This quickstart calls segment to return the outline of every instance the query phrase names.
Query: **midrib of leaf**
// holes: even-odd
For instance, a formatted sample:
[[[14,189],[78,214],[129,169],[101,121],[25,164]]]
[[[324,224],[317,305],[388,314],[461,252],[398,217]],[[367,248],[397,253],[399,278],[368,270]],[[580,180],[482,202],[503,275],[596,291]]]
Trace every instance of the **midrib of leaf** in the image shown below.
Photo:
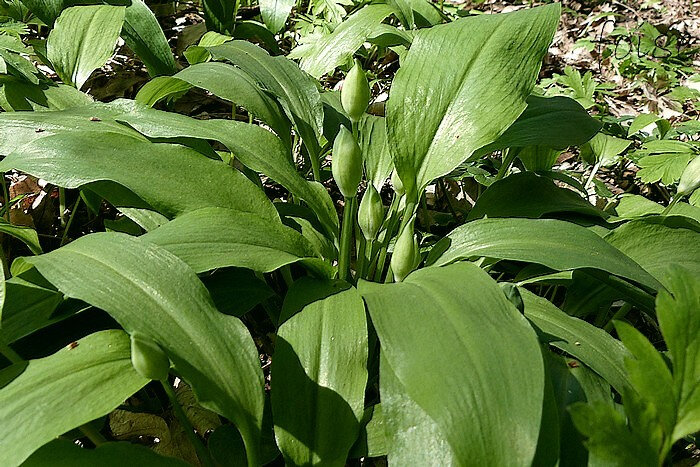
[[[432,152],[436,139],[437,134],[443,129],[443,125],[446,117],[455,104],[455,96],[458,96],[464,88],[466,83],[466,77],[472,70],[473,65],[481,56],[491,39],[496,36],[504,21],[502,17],[497,17],[498,22],[491,33],[483,44],[470,59],[467,65],[459,77],[459,85],[454,92],[449,95],[449,102],[445,111],[441,113],[440,121],[432,135],[430,143],[426,152],[421,159],[421,165],[416,175],[416,179],[422,179],[428,167],[424,162]],[[419,191],[422,191],[424,186],[428,184],[431,180],[421,181],[421,186],[418,186]],[[464,156],[465,160],[472,154]],[[470,127],[475,126],[470,123]],[[479,148],[474,148],[472,152]]]

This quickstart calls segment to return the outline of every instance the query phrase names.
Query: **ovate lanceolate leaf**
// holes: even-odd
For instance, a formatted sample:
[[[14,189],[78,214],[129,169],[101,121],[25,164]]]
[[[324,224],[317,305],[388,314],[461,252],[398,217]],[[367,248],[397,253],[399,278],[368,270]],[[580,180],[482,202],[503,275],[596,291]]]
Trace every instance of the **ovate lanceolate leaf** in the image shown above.
[[[24,243],[35,254],[40,254],[42,251],[36,231],[30,227],[14,225],[8,222],[4,218],[0,218],[0,233],[9,235],[18,239]]]
[[[513,217],[536,218],[545,217],[558,214],[573,213],[595,217],[606,217],[605,213],[593,205],[576,192],[570,189],[558,186],[551,178],[530,172],[519,172],[497,181],[490,185],[478,199],[468,216],[469,219],[478,219],[484,217]]]
[[[376,26],[392,13],[392,9],[389,5],[379,4],[373,4],[366,6],[355,12],[339,25],[331,34],[321,37],[309,49],[292,51],[290,57],[301,58],[300,67],[314,77],[318,78],[331,71],[338,66],[350,61],[354,53],[367,39],[372,33]]]
[[[278,103],[263,90],[251,77],[240,69],[227,64],[216,62],[207,62],[190,66],[171,77],[152,81],[142,88],[137,96],[137,100],[152,106],[159,100],[182,93],[183,87],[175,83],[182,80],[190,86],[202,88],[221,98],[232,102],[236,105],[243,107],[268,125],[289,145],[290,124]],[[171,80],[175,84],[164,86],[164,80]]]
[[[528,465],[532,462],[539,433],[544,387],[544,366],[536,334],[527,321],[507,299],[496,283],[482,270],[470,263],[460,263],[441,268],[421,269],[411,274],[401,283],[390,284],[360,283],[360,291],[364,297],[380,341],[382,355],[395,379],[392,384],[386,385],[380,372],[380,391],[382,400],[404,400],[400,408],[413,406],[422,416],[397,424],[392,421],[392,410],[386,407],[385,420],[390,440],[406,432],[396,432],[402,427],[424,433],[416,442],[400,444],[398,452],[393,441],[389,447],[389,456],[402,461],[398,465],[412,465],[415,459],[448,460],[455,465]]]
[[[495,141],[518,117],[525,109],[543,58],[556,30],[560,8],[557,4],[506,14],[480,15],[419,31],[394,80],[387,106],[387,122],[389,142],[396,168],[409,194],[417,201],[418,190],[437,177],[447,174],[480,148]]]
[[[45,358],[30,361],[24,371],[10,383],[0,390],[0,419],[3,428],[0,434],[0,448],[3,464],[8,466],[19,465],[33,452],[46,443],[74,428],[109,413],[148,382],[131,367],[129,337],[123,332],[115,329],[96,333],[77,341],[77,346],[69,346]]]
[[[323,276],[330,276],[332,272],[331,266],[320,259],[310,243],[297,231],[284,225],[279,221],[273,221],[248,213],[221,208],[206,208],[185,214],[141,237],[143,239],[163,247],[181,259],[197,272],[203,272],[214,269],[231,266],[248,268],[260,272],[270,272],[284,265],[300,261]]]
[[[624,366],[624,358],[631,356],[621,342],[615,339],[605,331],[577,318],[568,315],[559,309],[549,301],[521,288],[520,292],[525,306],[525,315],[541,334],[541,338],[550,345],[564,351],[577,358],[600,375],[619,392],[629,387],[629,383]]]
[[[13,152],[0,163],[0,170],[7,171],[14,168],[44,179],[54,184],[68,188],[77,188],[90,183],[107,180],[118,183],[137,195],[159,212],[167,216],[174,216],[185,211],[212,206],[226,207],[257,214],[270,219],[278,218],[276,211],[263,192],[241,173],[221,162],[209,159],[197,152],[184,146],[160,143],[155,143],[118,133],[76,131],[62,133],[39,139]]]
[[[260,0],[260,12],[264,22],[267,27],[271,32],[276,33],[283,27],[290,13],[292,8],[295,4],[295,0]]]
[[[83,5],[68,8],[61,13],[47,39],[47,57],[64,83],[71,84],[80,90],[94,70],[104,65],[112,55],[124,21],[125,13],[125,7],[108,5]]]
[[[654,290],[660,289],[660,285],[653,277],[634,261],[590,230],[569,222],[549,219],[487,218],[467,223],[453,230],[442,242],[446,247],[435,246],[428,259],[428,263],[443,265],[461,259],[476,257],[485,257],[537,263],[556,270],[568,270],[586,268],[598,269],[636,282]]]
[[[164,34],[154,14],[143,0],[131,0],[125,11],[124,25],[120,34],[128,46],[145,64],[151,76],[168,75],[176,71],[175,59]]]
[[[262,373],[256,347],[244,324],[235,317],[223,315],[216,310],[206,289],[191,269],[182,261],[162,248],[136,238],[116,233],[100,233],[83,237],[50,253],[26,259],[36,267],[43,276],[69,297],[80,299],[109,313],[130,333],[138,332],[156,341],[172,361],[176,370],[192,387],[202,405],[223,415],[235,422],[245,440],[249,462],[254,466],[257,459],[264,401]]]
[[[317,83],[314,79],[305,73],[292,61],[286,57],[278,56],[272,57],[263,49],[247,41],[235,40],[216,46],[207,48],[214,58],[218,60],[226,60],[238,67],[253,78],[259,85],[278,99],[288,117],[295,125],[305,145],[313,157],[318,157],[319,147],[318,141],[321,137],[323,126],[323,108]]]
[[[481,148],[477,153],[482,154],[501,149],[512,147],[541,146],[559,149],[563,149],[569,146],[583,144],[596,134],[603,125],[590,116],[582,106],[573,99],[562,96],[548,98],[532,95],[527,98],[527,108],[509,128],[493,143]]]
[[[286,297],[280,321],[272,367],[272,385],[271,398],[277,443],[289,465],[345,465],[349,450],[358,436],[364,405],[368,354],[367,331],[364,304],[356,289],[343,282],[322,281],[303,279],[291,287]]]
[[[692,224],[685,223],[682,217],[673,217],[667,218],[656,216],[652,216],[642,219],[634,220],[620,226],[606,235],[605,240],[619,250],[638,263],[661,283],[667,286],[669,279],[670,269],[675,266],[681,266],[687,269],[693,274],[700,277],[700,232],[691,228]]]
[[[254,125],[222,119],[198,120],[182,115],[145,108],[126,100],[119,100],[109,105],[118,113],[113,118],[126,123],[140,132],[151,138],[178,138],[182,137],[207,139],[222,142],[245,166],[268,176],[307,203],[316,214],[330,236],[336,236],[338,228],[338,217],[331,199],[325,190],[319,190],[317,186],[303,178],[297,171],[291,160],[289,150],[281,141],[268,131]]]

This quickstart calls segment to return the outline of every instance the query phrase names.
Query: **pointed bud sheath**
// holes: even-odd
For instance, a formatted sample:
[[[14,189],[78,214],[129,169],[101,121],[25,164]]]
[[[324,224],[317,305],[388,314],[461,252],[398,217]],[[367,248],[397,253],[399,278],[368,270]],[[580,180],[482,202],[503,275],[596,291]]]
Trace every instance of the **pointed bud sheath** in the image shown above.
[[[358,223],[366,240],[374,240],[378,234],[384,219],[384,209],[381,198],[374,186],[370,182],[365,192],[360,203],[358,213]]]
[[[678,196],[690,196],[700,185],[700,156],[696,156],[685,168],[680,179],[677,189]]]
[[[391,260],[391,268],[396,282],[401,282],[415,267],[417,263],[418,251],[418,245],[414,233],[414,221],[411,221],[403,230],[399,236],[395,244]]]
[[[140,375],[148,379],[155,380],[163,380],[167,379],[170,367],[169,359],[165,353],[155,341],[139,333],[133,333],[131,336],[131,357],[132,365]]]
[[[405,191],[404,186],[395,169],[392,173],[391,178],[391,184],[396,194],[400,197],[404,195]]]
[[[355,64],[346,77],[341,90],[341,103],[343,108],[353,123],[358,122],[363,115],[369,104],[370,96],[371,95],[369,85],[365,74],[357,60],[355,60]]]
[[[344,197],[349,198],[356,196],[358,186],[362,177],[363,164],[361,151],[354,137],[346,127],[342,126],[334,141],[332,159],[332,173],[338,187]]]

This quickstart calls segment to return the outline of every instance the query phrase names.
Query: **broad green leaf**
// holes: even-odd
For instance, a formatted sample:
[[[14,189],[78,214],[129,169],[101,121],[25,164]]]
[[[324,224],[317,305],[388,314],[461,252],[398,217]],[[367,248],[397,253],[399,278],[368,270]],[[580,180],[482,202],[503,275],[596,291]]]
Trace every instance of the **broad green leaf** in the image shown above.
[[[584,146],[581,149],[581,156],[591,164],[597,164],[604,167],[609,167],[617,162],[621,153],[625,151],[632,143],[631,141],[619,138],[602,133],[598,133]]]
[[[236,22],[235,13],[237,3],[226,0],[203,0],[202,3],[207,30],[212,30],[224,34],[230,34],[234,29],[234,25]]]
[[[101,445],[94,449],[82,448],[69,440],[63,439],[57,439],[45,445],[29,457],[21,466],[26,467],[45,467],[50,465],[54,467],[93,467],[97,465],[101,467],[120,467],[126,464],[160,467],[185,467],[189,465],[184,461],[170,457],[162,456],[145,446],[123,442],[109,442]]]
[[[286,297],[278,331],[271,373],[273,381],[271,397],[277,443],[289,465],[313,465],[344,466],[350,449],[358,436],[364,405],[368,354],[367,331],[364,303],[355,289],[340,281],[321,281],[302,279],[291,287]]]
[[[394,370],[384,355],[380,353],[380,385],[388,461],[389,465],[459,465],[458,460],[440,425],[413,399],[396,375]]]
[[[427,262],[440,266],[462,259],[482,257],[537,263],[558,271],[586,268],[598,269],[636,282],[654,290],[660,289],[660,285],[653,277],[629,257],[588,229],[569,222],[549,219],[487,218],[469,222],[453,230],[443,241],[446,248],[435,247],[429,256]]]
[[[512,150],[517,152],[517,156],[522,162],[526,170],[540,172],[551,171],[562,151],[544,146],[529,146],[519,149],[521,150],[514,149]]]
[[[367,457],[376,457],[385,456],[387,453],[384,416],[381,403],[378,403],[374,405],[366,408],[364,413],[359,437],[352,449],[350,453],[350,458]]]
[[[216,307],[222,313],[239,317],[244,315],[254,307],[269,298],[275,295],[274,291],[263,279],[257,277],[255,273],[249,269],[235,268],[226,268],[217,271],[210,275],[200,277],[209,292]]]
[[[629,383],[624,366],[624,358],[631,356],[622,343],[610,336],[607,332],[584,321],[570,316],[560,310],[549,301],[521,288],[520,293],[525,306],[525,315],[540,333],[542,338],[550,345],[559,349],[577,358],[599,374],[619,392],[629,387]]]
[[[115,118],[128,124],[135,129],[151,138],[197,138],[215,140],[221,142],[246,166],[268,176],[286,188],[293,194],[306,202],[313,210],[331,237],[337,236],[338,218],[333,202],[327,192],[318,184],[306,180],[299,174],[291,161],[288,149],[271,133],[255,125],[219,119],[207,120],[198,120],[178,114],[148,109],[121,100],[112,105],[122,111]]]
[[[660,214],[664,211],[665,207],[640,195],[625,194],[620,197],[619,202],[615,208],[618,218],[628,220],[651,215]],[[683,216],[693,219],[700,223],[700,208],[683,202],[679,202],[674,205],[668,214],[670,215]]]
[[[560,9],[557,4],[512,13],[474,16],[419,31],[394,80],[387,106],[387,123],[389,143],[396,168],[411,199],[418,201],[418,191],[434,179],[450,172],[480,148],[493,142],[512,124],[525,109],[543,58],[556,30]]]
[[[670,271],[675,265],[679,265],[689,270],[692,274],[700,275],[700,232],[691,229],[689,225],[682,222],[678,223],[673,218],[653,217],[648,217],[642,219],[631,221],[615,229],[605,236],[606,241],[639,264],[659,282],[668,288]],[[685,218],[674,218],[682,220]]]
[[[159,76],[154,78],[140,88],[134,99],[140,103],[149,106],[153,106],[162,99],[170,99],[179,98],[192,88],[192,85],[185,81],[168,76]]]
[[[652,114],[641,114],[637,115],[630,125],[628,131],[628,136],[631,136],[645,128],[650,125],[662,119],[662,118],[656,115]]]
[[[391,156],[388,145],[385,118],[372,115],[366,115],[361,121],[360,135],[359,144],[362,150],[366,175],[368,180],[370,180],[379,192],[389,177],[393,166]]]
[[[100,131],[113,132],[118,132],[137,137],[140,136],[131,129],[110,119],[99,110],[103,104],[92,104],[59,111],[10,112],[0,113],[0,155],[7,155],[31,142],[50,135],[79,131],[88,132]],[[101,121],[93,121],[95,116]]]
[[[5,465],[18,465],[38,448],[66,432],[112,411],[148,382],[133,369],[130,358],[130,340],[124,332],[117,330],[109,330],[96,333],[77,341],[77,346],[69,346],[48,357],[30,361],[25,370],[10,383],[0,390],[0,419],[4,425],[0,436],[0,447]]]
[[[148,203],[159,212],[167,216],[174,216],[186,211],[210,206],[231,208],[247,212],[252,212],[269,219],[277,219],[278,215],[264,193],[242,174],[222,162],[209,159],[194,150],[179,145],[153,143],[118,133],[75,131],[48,136],[37,140],[13,152],[0,163],[0,171],[7,171],[14,168],[44,179],[51,183],[68,188],[77,188],[93,182],[108,180],[122,185]]]
[[[267,27],[271,32],[276,33],[280,31],[284,26],[292,8],[295,4],[295,0],[260,0],[259,3],[261,16]]]
[[[64,83],[73,85],[80,90],[94,70],[103,66],[112,55],[125,18],[125,7],[108,5],[82,5],[65,9],[57,19],[47,39],[47,57],[52,64],[56,72]]]
[[[581,105],[571,98],[560,96],[548,98],[532,95],[527,98],[527,107],[512,125],[494,142],[482,148],[475,153],[481,155],[497,150],[512,147],[543,146],[558,149],[563,149],[569,146],[580,145],[591,139],[601,128],[602,124],[591,117]]]
[[[411,436],[411,431],[424,433],[413,443],[389,443],[389,457],[408,461],[414,454],[419,459],[437,459],[440,466],[448,460],[454,465],[528,465],[532,462],[539,433],[544,385],[544,367],[536,334],[524,318],[507,299],[494,280],[472,263],[459,263],[441,268],[426,268],[413,272],[402,283],[388,284],[360,282],[360,291],[366,302],[380,341],[382,356],[389,366],[390,384],[385,385],[386,367],[380,367],[380,391],[389,438]],[[410,424],[405,419],[399,426],[414,426],[407,433],[397,432],[392,418],[395,411],[386,407],[387,399],[421,412]]]
[[[64,0],[22,0],[22,4],[37,17],[47,25],[52,25],[61,12],[65,7]]]
[[[121,32],[121,36],[129,47],[145,64],[151,76],[168,75],[175,73],[176,69],[175,59],[165,36],[154,14],[143,0],[130,0],[130,4],[126,7],[124,22]]]
[[[606,214],[591,204],[575,191],[557,186],[552,179],[529,172],[519,172],[511,175],[490,185],[478,199],[468,216],[469,219],[478,219],[484,217],[517,217],[538,218],[561,213],[573,213],[600,218],[605,218]]]
[[[0,218],[0,234],[6,234],[18,239],[28,246],[34,255],[42,253],[42,249],[39,243],[37,232],[33,229],[29,227],[13,225],[2,218]]]
[[[59,83],[42,82],[37,85],[9,76],[0,76],[0,107],[8,113],[13,113],[19,111],[44,110],[48,109],[55,110],[61,110],[90,103],[92,101],[91,97],[71,86]]]
[[[395,9],[394,13],[401,23],[405,30],[410,30],[419,27],[429,27],[442,22],[442,15],[435,5],[428,1],[424,0],[391,0],[386,3]]]
[[[202,88],[221,98],[225,99],[245,108],[258,118],[266,123],[289,145],[290,133],[290,124],[283,114],[279,104],[257,85],[249,75],[237,68],[223,63],[213,62],[208,62],[190,66],[167,79],[184,81],[191,86]],[[182,92],[183,87],[175,84],[164,86],[164,79],[162,78],[150,87],[148,85],[141,89],[138,96],[153,95],[154,91],[152,88],[157,88],[161,92],[148,100],[148,104],[152,105],[159,100]],[[141,102],[145,98],[141,97]]]
[[[288,117],[295,125],[302,139],[312,155],[318,157],[318,141],[322,133],[323,125],[323,108],[317,82],[305,73],[301,71],[297,65],[286,57],[280,56],[272,57],[263,49],[247,41],[236,40],[214,47],[208,47],[209,51],[215,59],[228,61],[248,74],[262,87],[278,99]]]
[[[229,266],[248,268],[260,272],[270,272],[282,266],[299,261],[324,275],[330,275],[332,270],[329,264],[320,259],[309,242],[298,232],[278,221],[274,222],[253,214],[221,208],[206,208],[183,214],[172,221],[142,236],[141,238],[164,248],[182,260],[198,273]]]
[[[672,443],[686,435],[700,431],[700,317],[697,313],[700,309],[700,280],[698,275],[677,267],[669,271],[667,286],[670,292],[663,290],[659,292],[656,302],[659,324],[672,360],[675,398],[679,402],[675,426],[672,435]]]
[[[27,335],[52,323],[51,316],[63,299],[62,294],[53,290],[25,280],[20,277],[13,277],[5,281],[5,298],[0,315],[0,341],[10,344]]]
[[[83,237],[50,253],[26,259],[49,281],[68,296],[82,300],[107,312],[129,333],[139,332],[157,342],[168,355],[179,375],[190,384],[202,406],[227,417],[236,423],[245,441],[249,463],[255,466],[258,452],[264,400],[263,379],[257,350],[244,324],[235,317],[223,315],[216,310],[207,291],[196,275],[186,264],[164,249],[127,235],[114,233],[99,233]]]
[[[313,44],[310,50],[306,50],[301,54],[295,54],[294,50],[290,53],[290,58],[301,58],[300,67],[315,78],[319,78],[339,66],[350,62],[354,54],[372,33],[376,26],[392,13],[393,9],[389,5],[381,4],[371,4],[363,7],[349,16],[330,34],[323,36]]]

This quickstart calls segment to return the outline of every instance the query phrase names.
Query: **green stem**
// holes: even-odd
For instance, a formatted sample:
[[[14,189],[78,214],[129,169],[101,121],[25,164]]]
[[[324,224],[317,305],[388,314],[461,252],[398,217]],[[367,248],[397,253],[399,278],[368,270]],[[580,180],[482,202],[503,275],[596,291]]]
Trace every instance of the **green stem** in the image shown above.
[[[587,189],[591,184],[600,166],[599,162],[594,165],[590,174],[587,180],[584,185],[584,188]]]
[[[178,401],[174,390],[167,379],[161,381],[162,386],[166,393],[171,403],[174,412],[194,447],[200,461],[207,467],[214,467],[214,463],[209,452],[203,443],[200,437],[196,434],[192,425],[186,415],[182,407]]]
[[[72,209],[64,230],[60,244],[60,247],[64,245],[68,237],[67,236],[74,219],[81,200],[81,196],[79,195]]]
[[[349,198],[345,197],[345,206],[343,216],[343,223],[341,227],[340,252],[338,264],[338,277],[342,280],[348,280],[350,264],[350,258],[352,246],[352,236],[354,228],[354,213],[356,205],[356,197]]]
[[[604,331],[611,332],[613,329],[614,325],[613,321],[623,319],[631,310],[633,306],[629,303],[625,302],[617,311],[604,327]]]
[[[671,210],[682,197],[677,194],[671,200],[671,201],[666,208],[662,211],[661,215],[665,216],[669,214],[670,214]]]
[[[355,277],[356,281],[364,277],[364,270],[366,266],[366,256],[367,242],[363,235],[358,235],[356,231],[357,238],[359,243],[359,248],[357,254],[356,273]]]
[[[506,154],[504,156],[502,164],[494,180],[499,180],[505,177],[517,155],[519,152],[511,148],[507,150]]]
[[[375,269],[374,276],[374,281],[380,282],[385,266],[388,246],[390,241],[393,236],[394,231],[398,218],[397,212],[401,197],[398,197],[395,193],[387,215],[387,223],[383,238],[380,244],[380,250]]]
[[[59,186],[59,214],[60,224],[65,230],[66,224],[66,220],[65,216],[66,208],[66,197],[65,188]]]
[[[90,422],[84,424],[79,427],[80,431],[96,446],[99,446],[108,442],[106,439]]]

